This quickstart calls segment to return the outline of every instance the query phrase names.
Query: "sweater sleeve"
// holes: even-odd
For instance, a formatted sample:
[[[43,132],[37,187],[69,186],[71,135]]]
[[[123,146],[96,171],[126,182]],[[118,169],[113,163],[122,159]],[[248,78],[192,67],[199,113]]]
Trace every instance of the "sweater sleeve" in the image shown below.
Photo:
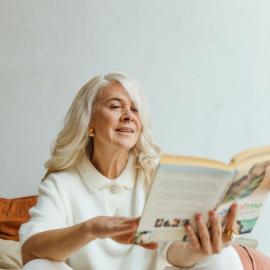
[[[47,179],[43,181],[39,187],[39,194],[37,204],[29,210],[30,218],[28,222],[23,224],[20,228],[19,232],[20,242],[21,247],[24,242],[32,236],[38,233],[54,229],[62,228],[67,226],[65,210],[64,203],[63,199],[61,198],[61,194],[54,174],[50,174]]]
[[[158,253],[159,255],[166,264],[166,265],[170,265],[170,263],[168,261],[167,256],[168,250],[170,246],[173,242],[171,241],[167,242],[164,242],[160,243],[158,249]]]
[[[194,266],[190,268],[187,268],[175,267],[169,264],[167,260],[167,255],[168,249],[172,243],[173,242],[168,242],[161,244],[159,248],[159,252],[163,259],[166,260],[167,264],[168,267],[163,269],[166,270],[174,270],[178,269],[179,270],[183,269],[198,270],[217,270],[215,269],[224,270],[228,270],[226,269],[235,270],[244,270],[242,263],[239,256],[236,251],[232,246],[225,247],[219,254],[214,254],[209,256],[205,259],[199,262]]]

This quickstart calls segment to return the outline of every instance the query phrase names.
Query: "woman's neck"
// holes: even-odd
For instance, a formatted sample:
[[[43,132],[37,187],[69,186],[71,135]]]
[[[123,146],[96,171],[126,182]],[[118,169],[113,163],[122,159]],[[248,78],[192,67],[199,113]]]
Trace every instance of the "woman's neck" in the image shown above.
[[[106,149],[103,150],[95,151],[94,152],[91,159],[92,163],[99,172],[103,175],[110,179],[114,179],[118,177],[124,169],[128,161],[128,151],[124,150],[118,151],[109,151]]]

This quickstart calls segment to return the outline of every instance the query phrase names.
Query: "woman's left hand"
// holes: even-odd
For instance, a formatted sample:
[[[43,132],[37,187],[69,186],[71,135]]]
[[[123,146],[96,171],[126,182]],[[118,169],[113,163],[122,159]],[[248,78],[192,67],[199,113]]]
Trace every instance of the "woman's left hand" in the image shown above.
[[[195,263],[207,257],[212,254],[219,253],[222,249],[224,247],[229,245],[235,228],[237,213],[237,204],[233,204],[230,209],[225,221],[225,227],[223,231],[222,229],[221,222],[219,216],[214,210],[209,213],[210,227],[211,228],[210,232],[201,214],[197,214],[195,218],[196,220],[197,232],[196,234],[191,225],[186,225],[186,230],[189,238],[189,242],[187,247],[188,251],[189,259]]]

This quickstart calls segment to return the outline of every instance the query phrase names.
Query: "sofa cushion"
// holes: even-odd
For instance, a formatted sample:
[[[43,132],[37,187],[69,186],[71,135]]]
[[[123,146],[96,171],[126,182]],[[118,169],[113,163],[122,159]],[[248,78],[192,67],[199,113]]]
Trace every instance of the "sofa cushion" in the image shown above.
[[[11,269],[13,270],[22,268],[22,261],[21,257],[20,248],[19,242],[10,240],[6,240],[0,239],[0,269]]]
[[[37,196],[29,196],[25,197],[10,199],[0,198],[0,239],[13,240],[18,241],[19,239],[18,231],[21,225],[22,224],[28,221],[29,217],[29,209],[36,204]]]

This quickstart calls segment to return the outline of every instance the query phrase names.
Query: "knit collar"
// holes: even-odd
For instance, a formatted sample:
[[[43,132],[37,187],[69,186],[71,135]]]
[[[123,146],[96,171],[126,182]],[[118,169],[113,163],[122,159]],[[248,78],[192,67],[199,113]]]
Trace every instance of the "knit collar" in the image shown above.
[[[85,155],[82,161],[77,167],[77,169],[84,182],[92,191],[96,191],[100,189],[105,186],[107,186],[113,184],[117,184],[123,187],[128,189],[132,189],[134,187],[136,175],[136,169],[134,165],[134,156],[133,154],[129,154],[128,162],[127,163],[124,169],[118,177],[114,179],[110,179],[101,174],[94,166]]]

